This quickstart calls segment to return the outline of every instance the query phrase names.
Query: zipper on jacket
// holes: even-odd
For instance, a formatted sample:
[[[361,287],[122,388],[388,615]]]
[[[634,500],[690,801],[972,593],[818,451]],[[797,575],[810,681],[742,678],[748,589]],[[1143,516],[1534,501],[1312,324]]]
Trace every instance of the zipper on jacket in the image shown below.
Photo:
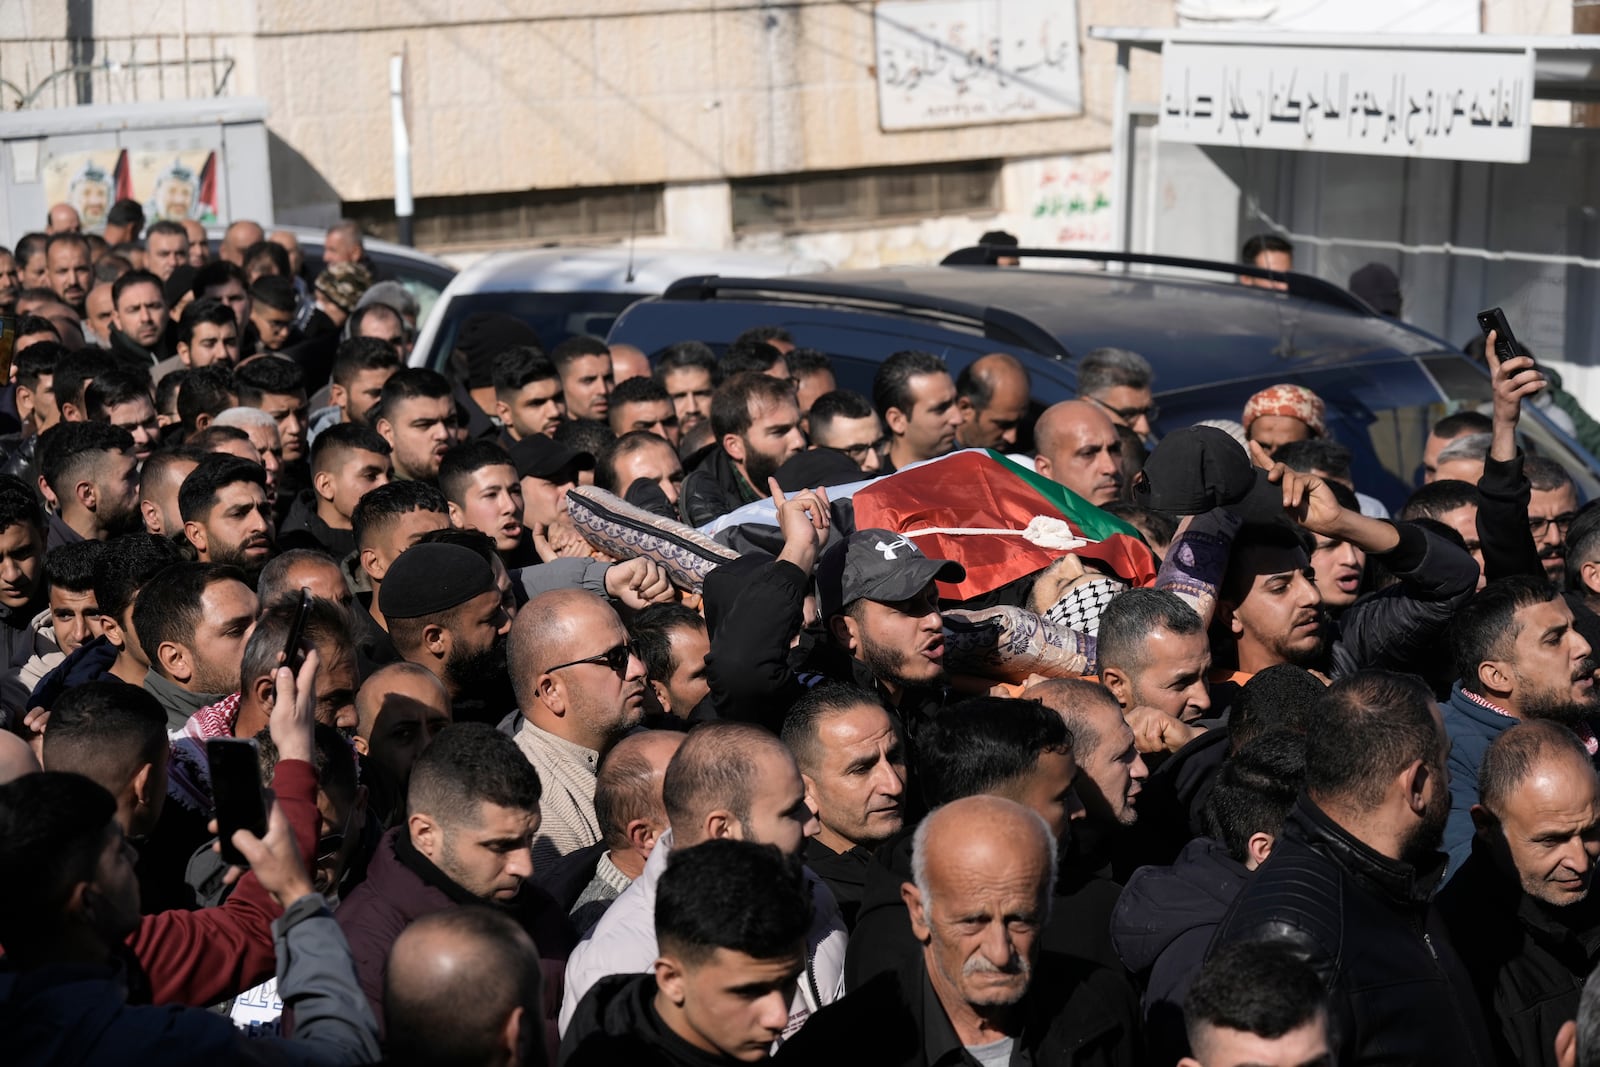
[[[1439,961],[1439,957],[1431,940],[1431,937],[1425,930],[1422,934],[1422,940],[1436,963]]]

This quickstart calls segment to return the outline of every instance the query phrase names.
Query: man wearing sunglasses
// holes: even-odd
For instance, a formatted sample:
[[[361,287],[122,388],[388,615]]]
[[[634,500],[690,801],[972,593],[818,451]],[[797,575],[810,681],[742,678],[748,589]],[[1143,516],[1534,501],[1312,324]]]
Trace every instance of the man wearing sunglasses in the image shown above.
[[[543,787],[540,825],[532,843],[535,870],[602,839],[594,804],[597,771],[602,758],[628,731],[639,724],[644,712],[646,672],[618,615],[602,598],[581,590],[552,590],[532,599],[518,614],[510,636],[511,676],[521,714],[510,718],[508,730],[538,773]]]
[[[1154,403],[1152,393],[1153,371],[1147,360],[1137,353],[1117,348],[1098,348],[1085,354],[1078,373],[1078,395],[1094,404],[1117,425],[1126,426],[1140,436],[1148,447],[1155,442],[1153,424],[1159,417],[1159,407]]]

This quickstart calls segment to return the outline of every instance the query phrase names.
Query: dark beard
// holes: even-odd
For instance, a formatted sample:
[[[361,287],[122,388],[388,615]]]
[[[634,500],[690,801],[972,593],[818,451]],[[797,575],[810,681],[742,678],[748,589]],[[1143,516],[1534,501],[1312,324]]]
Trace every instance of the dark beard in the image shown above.
[[[1593,717],[1600,709],[1600,689],[1592,690],[1593,695],[1588,702],[1575,702],[1570,699],[1570,688],[1528,691],[1522,699],[1521,708],[1524,717],[1530,719],[1545,719],[1573,728]],[[1592,677],[1596,667],[1595,660],[1587,659],[1581,668]],[[1523,688],[1520,676],[1517,680],[1519,689]]]
[[[464,693],[481,688],[487,688],[493,680],[505,675],[507,671],[507,635],[498,635],[491,646],[479,651],[453,657],[445,663],[445,674],[458,692]]]
[[[768,480],[774,476],[781,463],[770,456],[758,452],[747,443],[745,465],[747,477],[753,489],[764,496],[768,489]]]
[[[1551,698],[1547,699],[1545,694],[1538,694],[1523,701],[1521,709],[1524,717],[1528,719],[1543,719],[1558,723],[1569,728],[1574,728],[1594,716],[1597,710],[1593,704],[1583,704]]]
[[[910,681],[904,677],[899,668],[903,657],[897,651],[880,646],[862,637],[859,642],[859,656],[877,680],[901,689],[941,684],[944,679],[943,673],[931,681]]]
[[[1434,797],[1425,811],[1421,821],[1401,846],[1401,860],[1418,869],[1426,869],[1434,863],[1443,843],[1443,839],[1451,808],[1448,791],[1441,787],[1435,789]],[[1437,768],[1434,773],[1440,773]]]
[[[260,572],[273,557],[269,555],[257,561],[252,561],[245,556],[242,546],[229,546],[223,550],[212,550],[210,554],[212,563],[229,565],[243,571],[251,588],[255,589]]]
[[[104,516],[103,522],[109,540],[128,534],[144,532],[144,526],[142,512],[137,507]]]

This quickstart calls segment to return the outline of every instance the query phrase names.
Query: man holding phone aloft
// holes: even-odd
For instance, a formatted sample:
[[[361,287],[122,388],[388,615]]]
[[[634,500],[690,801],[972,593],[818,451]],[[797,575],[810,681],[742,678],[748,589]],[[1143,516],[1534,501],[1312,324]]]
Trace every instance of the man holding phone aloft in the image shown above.
[[[11,1030],[6,1052],[15,1062],[232,1061],[246,1055],[241,1043],[252,1040],[213,1012],[129,1005],[126,978],[112,964],[130,952],[152,979],[155,1004],[170,1003],[172,971],[210,965],[222,974],[209,988],[184,991],[198,1004],[235,994],[274,971],[279,939],[285,964],[278,978],[284,996],[295,1000],[300,1012],[296,1040],[279,1051],[328,1064],[373,1062],[379,1055],[375,1025],[359,994],[347,947],[320,896],[315,894],[294,836],[315,840],[315,806],[310,804],[309,836],[291,828],[282,804],[273,805],[264,839],[241,831],[232,841],[253,867],[234,898],[264,890],[280,908],[261,972],[251,943],[266,930],[200,926],[202,919],[230,908],[139,918],[139,893],[132,852],[115,818],[115,802],[100,786],[76,774],[43,772],[0,786],[0,866],[19,875],[0,881],[0,940],[6,947],[8,969],[0,979],[0,1016],[28,1018],[29,1027]],[[291,785],[284,772],[316,792],[311,750],[316,655],[311,653],[296,679],[286,668],[278,672],[272,731],[283,755],[274,784]],[[96,1024],[87,1031],[81,1024],[91,1010]],[[70,1051],[61,1044],[67,1031],[75,1035]],[[306,807],[305,788],[296,807]]]

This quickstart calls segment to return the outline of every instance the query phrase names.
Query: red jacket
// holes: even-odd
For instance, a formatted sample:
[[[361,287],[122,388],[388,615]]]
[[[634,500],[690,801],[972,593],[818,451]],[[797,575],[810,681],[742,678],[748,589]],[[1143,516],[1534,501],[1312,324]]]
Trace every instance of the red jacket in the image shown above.
[[[258,985],[276,973],[276,958],[271,923],[283,913],[252,873],[244,875],[223,905],[194,911],[174,910],[143,917],[138,928],[125,943],[148,979],[153,1004],[181,1004],[204,1007]],[[314,858],[321,831],[321,816],[317,804],[317,780],[314,767],[305,761],[279,760],[271,786],[293,832],[302,858]]]

